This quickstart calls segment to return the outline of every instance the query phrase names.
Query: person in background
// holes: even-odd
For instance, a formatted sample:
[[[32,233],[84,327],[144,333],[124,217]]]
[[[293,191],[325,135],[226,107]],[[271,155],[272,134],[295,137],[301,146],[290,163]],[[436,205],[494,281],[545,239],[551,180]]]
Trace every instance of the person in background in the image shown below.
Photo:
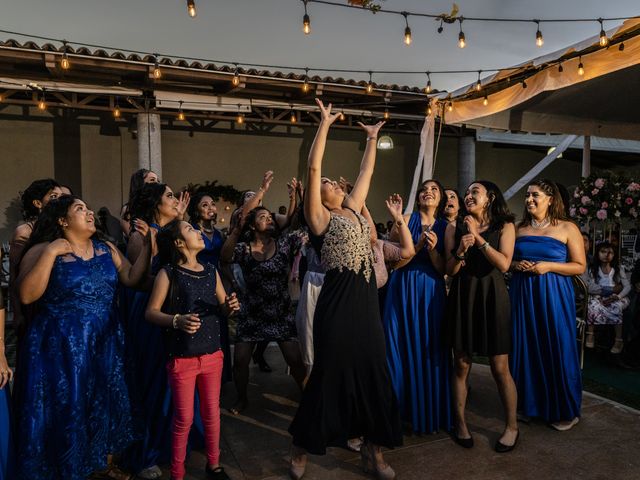
[[[107,207],[101,207],[98,211],[96,227],[105,235],[110,238],[117,247],[122,251],[126,251],[126,244],[124,234],[122,230],[120,220],[111,214]]]
[[[445,205],[442,214],[443,218],[449,223],[455,224],[457,220],[461,220],[461,216],[463,212],[460,202],[460,197],[457,190],[448,188],[450,189],[445,189]]]
[[[609,242],[603,242],[597,245],[595,254],[589,269],[591,283],[589,289],[590,297],[588,305],[586,340],[585,344],[586,348],[593,348],[595,344],[595,326],[613,325],[615,333],[615,341],[610,351],[614,355],[622,352],[624,344],[623,334],[623,312],[630,304],[628,296],[631,290],[631,285],[625,272],[618,260],[617,249]]]
[[[160,181],[158,175],[154,172],[144,168],[138,170],[131,175],[130,182],[129,197],[127,202],[122,206],[121,213],[121,228],[127,240],[130,233],[130,222],[131,218],[130,213],[130,207],[132,200],[140,188],[147,183],[159,183]]]
[[[21,195],[22,213],[24,222],[16,227],[10,241],[9,260],[10,289],[9,293],[11,304],[13,308],[13,321],[18,337],[21,338],[26,327],[27,320],[20,305],[17,280],[18,276],[19,265],[23,255],[23,251],[32,233],[35,222],[42,209],[51,201],[63,195],[59,183],[52,179],[34,180]]]

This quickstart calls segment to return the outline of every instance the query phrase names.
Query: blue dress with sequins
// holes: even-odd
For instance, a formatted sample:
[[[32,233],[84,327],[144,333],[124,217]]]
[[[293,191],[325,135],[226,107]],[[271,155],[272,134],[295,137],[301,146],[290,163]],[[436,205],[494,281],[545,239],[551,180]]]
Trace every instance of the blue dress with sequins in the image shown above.
[[[94,471],[106,468],[108,454],[121,451],[132,438],[129,400],[123,369],[123,332],[116,315],[115,303],[118,276],[108,245],[94,240],[94,257],[86,261],[72,254],[57,257],[45,292],[37,304],[37,310],[29,325],[19,352],[20,371],[16,378],[15,388],[17,412],[16,418],[17,478],[48,480],[83,480]]]

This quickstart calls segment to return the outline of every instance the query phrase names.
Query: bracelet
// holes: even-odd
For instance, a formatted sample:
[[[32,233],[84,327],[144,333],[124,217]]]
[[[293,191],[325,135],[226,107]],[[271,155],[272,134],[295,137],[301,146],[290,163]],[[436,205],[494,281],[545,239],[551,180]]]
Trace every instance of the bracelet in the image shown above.
[[[403,224],[404,226],[404,221],[402,220],[398,220],[395,222],[396,226],[401,227]]]
[[[372,140],[377,140],[377,137],[367,137],[367,141]]]
[[[477,248],[480,250],[485,250],[490,246],[488,241],[484,241],[486,242],[484,243],[479,247]]]
[[[465,259],[465,255],[463,254],[461,255],[456,252],[455,257],[456,259],[460,261],[464,261]]]
[[[178,328],[177,323],[178,317],[179,319],[180,314],[176,314],[173,316],[172,323],[173,329],[177,329]]]

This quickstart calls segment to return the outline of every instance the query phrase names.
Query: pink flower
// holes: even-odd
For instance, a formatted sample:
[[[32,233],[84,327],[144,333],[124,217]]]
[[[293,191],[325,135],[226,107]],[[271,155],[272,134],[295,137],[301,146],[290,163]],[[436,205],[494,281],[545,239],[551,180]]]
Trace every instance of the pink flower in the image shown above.
[[[571,217],[575,217],[576,213],[576,208],[572,208],[574,207],[570,208],[570,212],[569,212]]]
[[[640,184],[635,182],[631,182],[627,187],[627,191],[634,192],[640,190]]]
[[[582,204],[585,205],[590,205],[592,203],[590,198],[587,196],[582,196],[581,201]]]
[[[596,218],[600,220],[604,220],[607,219],[607,211],[603,209],[596,211]]]
[[[591,193],[591,194],[595,196],[596,195],[599,193],[599,189],[597,188],[596,188],[592,190]]]
[[[602,202],[601,207],[601,208],[605,209],[609,207],[607,206],[609,206],[607,202]]]
[[[605,181],[603,178],[599,178],[594,181],[594,186],[597,188],[601,188],[605,185]]]
[[[633,199],[631,197],[627,197],[625,200],[625,202],[628,206],[629,205],[633,204]]]
[[[582,207],[581,207],[580,206],[579,211],[581,215],[585,215],[589,212],[588,211],[586,208]]]

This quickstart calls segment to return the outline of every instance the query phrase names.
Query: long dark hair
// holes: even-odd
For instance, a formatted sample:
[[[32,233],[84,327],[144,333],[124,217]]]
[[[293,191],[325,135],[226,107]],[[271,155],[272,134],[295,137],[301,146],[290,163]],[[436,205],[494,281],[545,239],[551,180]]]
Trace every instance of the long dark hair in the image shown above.
[[[146,183],[135,193],[129,206],[130,218],[133,219],[138,218],[144,221],[150,225],[155,222],[157,209],[162,202],[162,198],[166,190],[167,185],[163,183]]]
[[[611,248],[613,252],[613,257],[610,265],[614,271],[614,278],[613,278],[616,283],[620,281],[620,272],[618,256],[616,247],[612,243],[607,241],[603,241],[596,246],[595,253],[592,258],[589,270],[593,279],[598,283],[599,277],[599,268],[600,266],[599,253],[602,249],[607,248]]]
[[[435,218],[441,218],[446,204],[446,198],[444,189],[442,185],[438,180],[434,179],[427,179],[421,183],[420,187],[417,192],[416,197],[416,206],[419,206],[419,196],[421,192],[425,190],[427,183],[435,183],[440,193],[440,201],[436,208]]]
[[[200,213],[198,207],[199,204],[204,197],[207,196],[213,199],[211,194],[203,191],[199,191],[194,194],[191,198],[187,211],[191,223],[198,223],[201,219]]]
[[[248,214],[242,231],[241,238],[248,242],[255,240],[255,230],[254,226],[257,216],[260,211],[267,211],[272,215],[269,209],[262,206],[258,206],[251,210]],[[278,232],[277,223],[274,222],[274,237],[277,237]]]
[[[32,220],[38,217],[40,211],[33,203],[35,200],[40,201],[53,189],[60,186],[58,182],[50,178],[45,179],[34,180],[21,195],[22,213],[24,220]]]
[[[176,266],[188,260],[176,245],[176,240],[185,240],[181,232],[181,220],[173,220],[163,227],[156,235],[156,242],[158,250],[159,265],[163,266],[167,265]]]
[[[145,185],[145,179],[148,173],[153,172],[150,170],[142,168],[138,170],[131,175],[128,201],[125,205],[124,215],[123,216],[125,220],[129,221],[131,218],[130,210],[130,206],[136,193]]]
[[[64,230],[59,221],[61,218],[65,218],[68,214],[69,210],[76,201],[82,201],[82,199],[74,195],[64,195],[56,199],[50,201],[42,210],[36,222],[32,233],[23,251],[23,255],[33,246],[40,243],[53,241],[64,237]],[[101,241],[107,241],[105,235],[96,228],[96,232],[90,238]]]
[[[487,211],[489,222],[489,229],[494,230],[501,230],[506,223],[513,223],[515,220],[515,216],[510,211],[502,193],[498,186],[493,182],[485,180],[475,180],[470,185],[477,183],[482,185],[487,191],[487,195],[489,199],[489,207]]]
[[[448,187],[445,187],[444,190],[446,198],[446,191],[451,191],[455,193],[458,203],[458,208],[459,206],[457,217],[456,215],[456,220],[462,219],[466,214],[466,208],[463,199],[457,189]],[[442,218],[446,220],[446,216],[444,212],[444,208],[446,208],[446,204],[449,200],[445,198],[445,205],[443,208],[441,219]]]
[[[548,217],[552,225],[557,225],[559,221],[566,220],[565,209],[564,203],[560,191],[555,183],[546,179],[539,179],[529,183],[528,187],[533,186],[537,187],[546,195],[552,199],[548,209]],[[522,216],[522,220],[519,222],[518,227],[522,227],[530,225],[532,220],[532,215],[527,211],[526,204]]]

